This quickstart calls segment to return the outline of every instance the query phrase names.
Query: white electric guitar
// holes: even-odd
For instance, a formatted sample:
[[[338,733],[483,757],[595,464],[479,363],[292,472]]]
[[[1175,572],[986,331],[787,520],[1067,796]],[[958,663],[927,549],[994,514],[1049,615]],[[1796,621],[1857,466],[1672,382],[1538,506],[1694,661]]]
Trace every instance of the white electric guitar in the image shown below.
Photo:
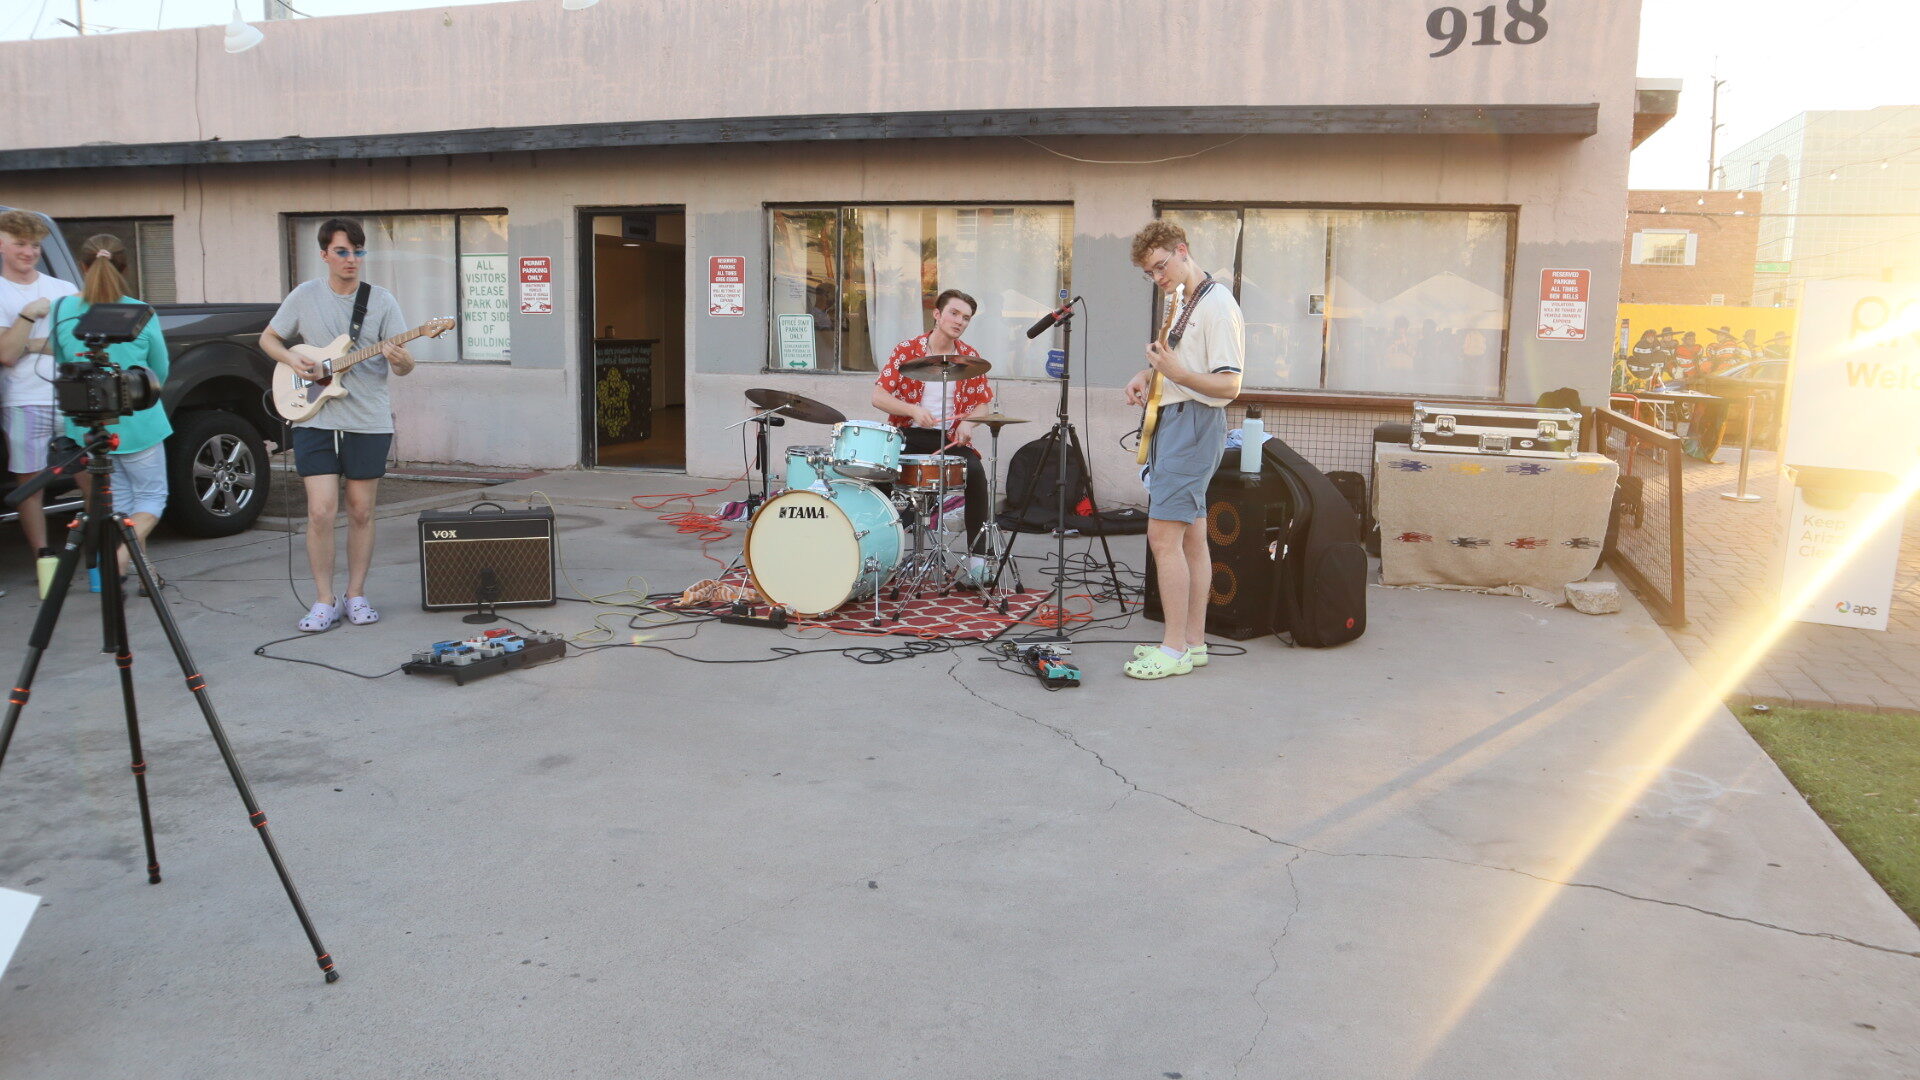
[[[288,348],[296,356],[319,363],[323,371],[323,376],[312,381],[301,377],[289,365],[277,364],[273,376],[272,397],[275,409],[285,420],[297,422],[311,419],[331,400],[344,396],[349,392],[339,376],[356,363],[380,355],[386,344],[401,344],[419,337],[438,337],[456,324],[453,318],[444,316],[433,319],[422,325],[351,353],[346,352],[351,341],[343,333],[323,348],[299,343]]]

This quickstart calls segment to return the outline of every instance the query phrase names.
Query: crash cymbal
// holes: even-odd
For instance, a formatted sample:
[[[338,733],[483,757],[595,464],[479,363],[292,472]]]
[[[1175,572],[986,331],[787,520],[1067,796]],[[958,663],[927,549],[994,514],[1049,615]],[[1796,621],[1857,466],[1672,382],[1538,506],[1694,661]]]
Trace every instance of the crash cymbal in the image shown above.
[[[983,358],[952,354],[940,354],[927,356],[902,363],[898,371],[902,376],[924,382],[955,381],[984,375],[993,366]]]
[[[1031,422],[1027,419],[1011,417],[996,412],[970,418],[970,422],[990,427],[991,429],[996,430],[1007,425]]]
[[[745,392],[746,397],[754,405],[762,409],[784,408],[781,415],[804,422],[830,425],[844,422],[847,418],[842,412],[824,403],[791,392],[767,388],[752,388]]]

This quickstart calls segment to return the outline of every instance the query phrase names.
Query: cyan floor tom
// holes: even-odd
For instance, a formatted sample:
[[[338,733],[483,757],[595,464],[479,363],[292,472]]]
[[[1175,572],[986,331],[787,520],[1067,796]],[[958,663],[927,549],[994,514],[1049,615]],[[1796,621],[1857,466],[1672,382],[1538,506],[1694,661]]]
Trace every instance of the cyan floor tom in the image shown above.
[[[786,452],[785,487],[789,490],[807,489],[823,484],[827,477],[822,474],[820,469],[826,468],[830,454],[828,446],[790,446]]]

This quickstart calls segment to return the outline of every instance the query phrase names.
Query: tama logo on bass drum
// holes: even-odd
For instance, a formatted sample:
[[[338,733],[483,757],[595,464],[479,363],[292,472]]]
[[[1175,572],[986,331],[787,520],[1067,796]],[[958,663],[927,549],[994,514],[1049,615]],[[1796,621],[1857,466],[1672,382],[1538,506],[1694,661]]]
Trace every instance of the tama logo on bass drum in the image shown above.
[[[824,506],[782,506],[778,508],[778,517],[782,519],[796,518],[819,519],[823,520],[829,517]]]

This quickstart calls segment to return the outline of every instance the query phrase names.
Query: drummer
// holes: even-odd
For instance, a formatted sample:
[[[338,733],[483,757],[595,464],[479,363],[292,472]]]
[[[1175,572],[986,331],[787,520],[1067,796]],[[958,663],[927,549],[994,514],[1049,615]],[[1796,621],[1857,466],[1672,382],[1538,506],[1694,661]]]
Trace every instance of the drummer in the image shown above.
[[[943,407],[941,384],[903,377],[899,369],[903,363],[923,357],[955,354],[977,358],[980,354],[960,338],[977,311],[976,299],[956,289],[941,291],[934,304],[934,329],[897,345],[878,376],[871,400],[903,434],[905,454],[953,454],[965,458],[966,473],[964,519],[971,552],[984,553],[982,529],[988,509],[987,481],[980,454],[972,444],[976,426],[968,418],[987,413],[994,394],[984,374],[948,384]]]

